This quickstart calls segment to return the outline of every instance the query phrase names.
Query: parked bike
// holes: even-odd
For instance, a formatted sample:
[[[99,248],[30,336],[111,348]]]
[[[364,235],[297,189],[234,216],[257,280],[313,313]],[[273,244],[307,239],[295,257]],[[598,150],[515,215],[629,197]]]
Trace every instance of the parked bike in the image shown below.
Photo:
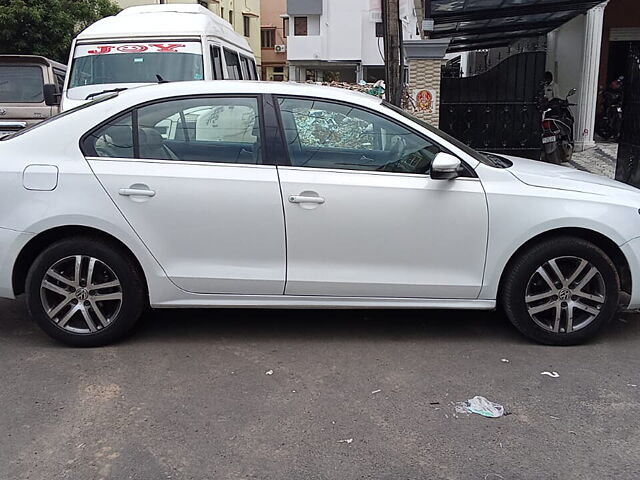
[[[614,88],[610,88],[604,91],[602,95],[603,106],[602,111],[598,116],[596,120],[596,133],[605,140],[610,140],[618,141],[622,123],[622,112],[623,114],[622,103],[623,100],[622,87]]]
[[[569,107],[576,104],[569,103],[568,99],[576,93],[576,89],[571,89],[568,93],[565,99],[555,98],[546,102],[543,107],[542,128],[542,142],[543,146],[542,153],[542,160],[554,164],[560,164],[564,162],[568,162],[572,156],[574,148],[574,136],[573,132],[574,118],[572,113]]]

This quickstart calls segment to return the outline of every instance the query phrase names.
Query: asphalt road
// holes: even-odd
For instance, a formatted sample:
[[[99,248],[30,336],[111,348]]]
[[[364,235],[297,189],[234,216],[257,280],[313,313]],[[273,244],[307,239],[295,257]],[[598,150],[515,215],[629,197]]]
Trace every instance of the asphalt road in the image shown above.
[[[51,341],[29,322],[22,302],[0,301],[0,479],[245,479],[587,479],[640,478],[640,315],[624,315],[597,341],[581,347],[557,348],[534,345],[520,337],[500,315],[474,312],[366,311],[264,311],[248,310],[168,311],[149,315],[129,341],[102,349],[69,349]],[[465,400],[479,394],[504,405],[509,415],[496,419],[456,413],[452,402]],[[543,371],[557,371],[559,378],[540,375]]]

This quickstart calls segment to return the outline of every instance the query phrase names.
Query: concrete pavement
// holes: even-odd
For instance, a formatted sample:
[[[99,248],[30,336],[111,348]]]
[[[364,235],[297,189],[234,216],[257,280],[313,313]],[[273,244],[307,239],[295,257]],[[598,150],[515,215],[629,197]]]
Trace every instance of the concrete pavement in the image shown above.
[[[51,341],[29,322],[22,302],[0,301],[0,479],[9,479],[297,479],[631,479],[640,477],[640,320],[637,315],[622,315],[599,340],[585,346],[562,348],[539,346],[526,341],[498,314],[480,312],[253,310],[166,311],[149,315],[132,338],[118,345],[99,349],[69,349]],[[504,405],[509,415],[496,419],[456,413],[452,402],[465,400],[479,394]],[[557,371],[559,378],[540,375],[542,371]]]

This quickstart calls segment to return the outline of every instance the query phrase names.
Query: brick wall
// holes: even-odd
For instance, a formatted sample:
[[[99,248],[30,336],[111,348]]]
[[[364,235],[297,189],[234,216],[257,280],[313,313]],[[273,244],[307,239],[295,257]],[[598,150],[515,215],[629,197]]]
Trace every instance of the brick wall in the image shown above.
[[[439,119],[440,85],[442,60],[438,59],[410,59],[408,64],[409,70],[409,83],[408,87],[411,100],[410,104],[407,109],[415,115],[433,126],[438,127]],[[415,103],[414,99],[416,92],[423,89],[428,89],[436,92],[435,104],[435,108],[433,112],[417,111],[415,108]]]

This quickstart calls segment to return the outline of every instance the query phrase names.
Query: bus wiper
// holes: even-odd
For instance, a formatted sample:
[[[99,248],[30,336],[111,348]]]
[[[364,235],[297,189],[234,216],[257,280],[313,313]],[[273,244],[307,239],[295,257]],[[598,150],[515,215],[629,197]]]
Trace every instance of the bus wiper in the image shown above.
[[[120,92],[128,89],[126,88],[128,87],[119,87],[121,88],[107,89],[97,92],[92,93],[86,96],[85,99],[86,100],[93,98],[93,97],[101,95],[107,93],[116,92]]]

